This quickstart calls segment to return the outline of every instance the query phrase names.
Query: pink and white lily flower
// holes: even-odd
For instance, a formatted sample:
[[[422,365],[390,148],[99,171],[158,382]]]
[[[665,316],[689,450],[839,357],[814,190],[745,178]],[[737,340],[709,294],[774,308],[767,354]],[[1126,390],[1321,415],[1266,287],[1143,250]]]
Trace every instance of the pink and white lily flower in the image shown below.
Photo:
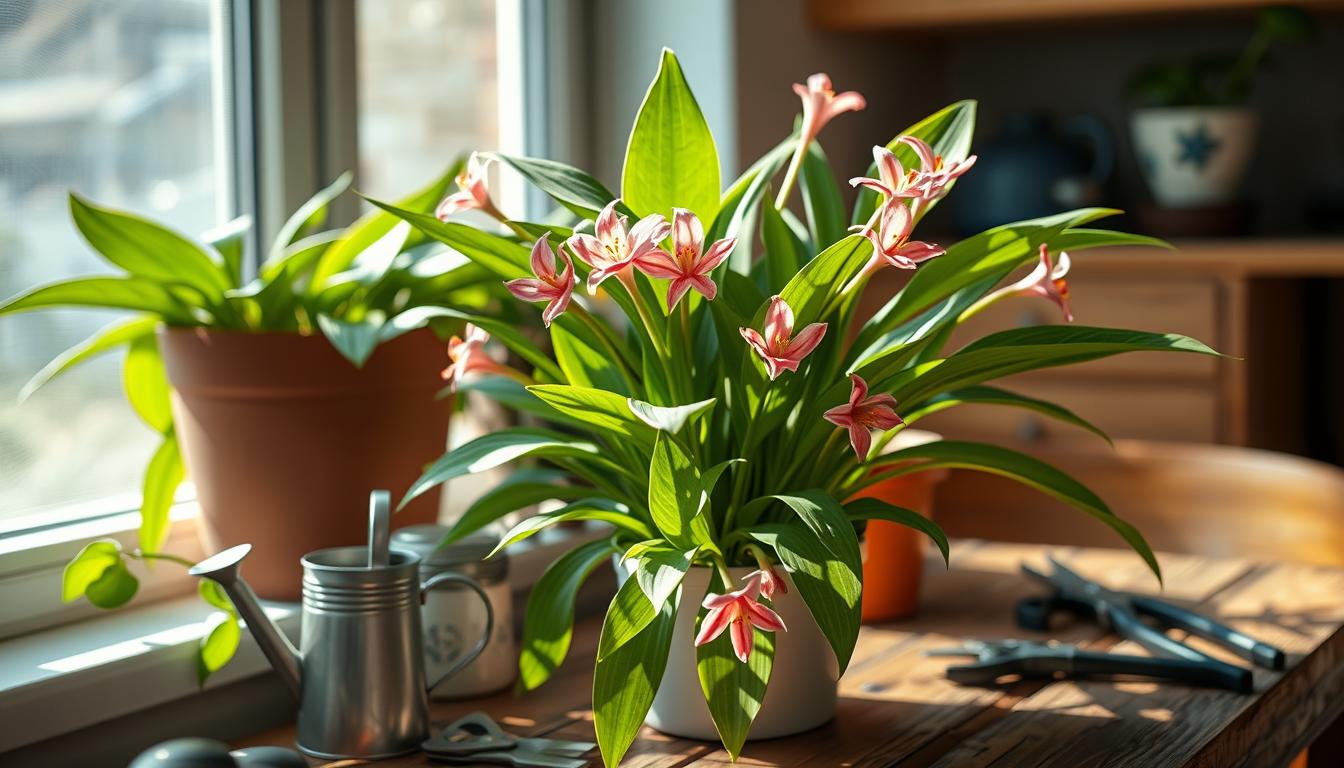
[[[483,374],[492,374],[510,376],[516,372],[491,358],[484,348],[490,337],[486,331],[469,323],[465,330],[465,338],[455,336],[450,339],[447,352],[451,364],[441,372],[441,377],[448,382],[449,390],[455,391],[461,382],[468,376]]]
[[[1067,252],[1059,251],[1058,260],[1052,262],[1047,245],[1041,244],[1038,265],[1023,279],[1005,288],[1005,292],[1039,296],[1050,300],[1060,308],[1066,321],[1071,323],[1074,319],[1069,302],[1069,289],[1065,278],[1070,269],[1071,261]]]
[[[747,328],[739,328],[740,333],[756,353],[763,359],[769,378],[773,381],[785,370],[796,372],[801,361],[817,347],[826,333],[827,323],[811,323],[794,336],[793,331],[795,320],[792,310],[780,296],[776,295],[771,298],[765,318],[763,333]]]
[[[579,258],[593,268],[587,279],[589,293],[595,292],[598,285],[611,276],[616,276],[623,281],[628,280],[633,264],[659,248],[659,243],[668,236],[671,226],[661,214],[654,214],[637,221],[633,227],[627,228],[628,218],[616,213],[617,200],[612,200],[600,213],[595,224],[595,235],[575,234],[568,241],[569,246]]]
[[[518,278],[504,283],[511,294],[520,300],[530,302],[545,301],[549,302],[542,315],[545,327],[549,327],[556,317],[563,313],[570,303],[575,281],[575,271],[572,261],[562,247],[560,254],[564,261],[565,269],[557,274],[556,255],[547,241],[551,233],[547,232],[538,239],[532,248],[530,262],[535,278]]]
[[[851,374],[852,390],[848,403],[827,410],[823,415],[826,420],[840,427],[848,429],[851,443],[860,462],[866,460],[872,444],[871,429],[888,430],[904,422],[895,411],[896,399],[889,393],[868,396],[869,388],[865,380],[856,374]]]
[[[836,116],[845,112],[863,110],[866,106],[866,100],[862,95],[854,91],[847,91],[836,95],[829,76],[823,73],[817,73],[808,77],[806,85],[795,83],[792,88],[801,98],[803,105],[802,134],[802,145],[805,146],[813,140],[827,123]]]
[[[436,217],[445,221],[453,214],[472,209],[480,209],[499,219],[500,215],[490,198],[487,183],[487,173],[490,160],[482,160],[477,153],[472,153],[463,169],[455,179],[460,191],[450,195],[440,202],[436,210]]]
[[[935,154],[929,144],[913,136],[902,136],[898,141],[912,148],[920,160],[922,166],[919,170],[912,169],[906,173],[902,187],[897,191],[899,196],[929,201],[942,196],[951,182],[967,172],[977,160],[977,156],[971,155],[962,161],[949,163],[940,155]],[[896,167],[901,168],[897,162]]]
[[[752,575],[759,574],[762,595],[768,599],[773,599],[776,593],[787,594],[789,589],[781,574],[771,565],[763,563],[761,568]]]
[[[708,611],[702,622],[694,644],[700,646],[712,642],[728,628],[734,652],[740,662],[747,663],[753,648],[754,628],[770,632],[786,630],[784,623],[777,613],[759,602],[762,591],[762,571],[755,571],[747,577],[745,586],[739,590],[722,594],[708,594],[702,604]]]
[[[891,199],[880,209],[877,229],[854,227],[850,229],[861,231],[873,244],[875,251],[874,261],[869,270],[879,268],[883,261],[897,268],[914,269],[919,263],[944,254],[946,250],[935,244],[910,239],[915,223],[915,217],[909,206],[901,199]]]
[[[670,280],[667,297],[669,310],[674,307],[692,287],[708,300],[714,300],[718,289],[708,275],[726,259],[735,245],[736,238],[720,239],[704,249],[704,229],[698,217],[687,209],[675,208],[673,215],[672,235],[674,253],[670,255],[660,249],[651,250],[637,260],[636,266],[650,277]]]

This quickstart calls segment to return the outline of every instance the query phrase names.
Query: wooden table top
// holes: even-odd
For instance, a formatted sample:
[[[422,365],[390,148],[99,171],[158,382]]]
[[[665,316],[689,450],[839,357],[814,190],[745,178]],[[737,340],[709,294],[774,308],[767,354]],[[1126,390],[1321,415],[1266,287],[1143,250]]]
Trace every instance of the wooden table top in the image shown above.
[[[1040,591],[1017,573],[1023,560],[1044,565],[1045,548],[960,541],[953,543],[951,570],[932,562],[926,573],[921,614],[909,621],[865,627],[841,687],[837,718],[823,727],[796,737],[748,743],[737,765],[768,766],[1221,766],[1285,764],[1344,710],[1344,571],[1314,566],[1257,564],[1242,560],[1160,555],[1167,587],[1162,597],[1191,605],[1289,653],[1286,672],[1256,670],[1254,695],[1133,681],[1022,681],[996,690],[958,686],[942,676],[949,659],[924,656],[923,652],[971,638],[1038,637],[1013,626],[1012,607],[1017,598]],[[434,704],[434,722],[442,725],[472,710],[486,710],[511,733],[592,741],[590,684],[600,618],[578,624],[569,659],[555,677],[539,690],[518,699],[507,693],[472,701]],[[1120,550],[1054,548],[1053,554],[1079,571],[1113,588],[1155,592],[1158,587],[1137,556]],[[646,728],[622,765],[652,768],[729,765],[728,755],[715,744],[671,738]],[[1094,649],[1143,654],[1143,650],[1087,623],[1053,632],[1052,637]],[[292,744],[292,729],[279,729],[248,740],[249,744]],[[377,764],[403,767],[433,765],[419,755]],[[1214,647],[1191,638],[1190,644],[1237,662]]]

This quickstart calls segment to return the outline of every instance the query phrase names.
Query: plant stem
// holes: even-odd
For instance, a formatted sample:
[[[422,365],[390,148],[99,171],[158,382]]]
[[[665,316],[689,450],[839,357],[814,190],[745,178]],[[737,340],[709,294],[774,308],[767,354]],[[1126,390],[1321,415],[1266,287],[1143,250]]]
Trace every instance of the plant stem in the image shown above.
[[[631,269],[628,267],[615,275],[626,289],[631,299],[661,362],[665,365],[669,362],[669,357],[665,342],[654,323],[649,309],[643,301],[639,292]]]
[[[808,145],[807,141],[800,141],[787,169],[782,185],[773,206],[778,210],[782,210],[788,202],[793,187],[796,182]]]
[[[635,371],[634,361],[628,358],[628,353],[622,344],[612,342],[608,335],[608,331],[597,318],[576,302],[571,302],[570,306],[567,311],[571,311],[594,332],[600,342],[613,356],[627,374],[627,379],[632,383],[640,380],[640,375]]]
[[[742,502],[750,467],[734,467],[734,482],[731,500],[721,533],[725,536],[732,531],[737,511]],[[766,408],[769,399],[773,391],[773,381],[768,379],[756,409],[750,416],[741,447],[743,456],[749,454],[752,440],[754,436],[755,428]]]
[[[143,561],[154,560],[163,560],[172,562],[187,568],[195,567],[196,563],[181,557],[167,553],[147,552],[140,550],[136,550],[125,554],[130,558]]]
[[[724,557],[716,555],[713,559],[714,564],[724,585],[726,591],[730,591],[733,580],[726,561]]]

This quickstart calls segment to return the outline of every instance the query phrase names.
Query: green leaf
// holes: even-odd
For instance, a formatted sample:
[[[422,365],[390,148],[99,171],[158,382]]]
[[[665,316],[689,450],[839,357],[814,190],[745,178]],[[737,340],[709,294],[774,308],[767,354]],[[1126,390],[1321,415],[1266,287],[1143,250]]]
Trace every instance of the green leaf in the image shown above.
[[[604,349],[591,332],[577,332],[569,329],[568,324],[556,322],[551,326],[550,332],[556,360],[569,383],[583,387],[592,387],[618,394],[629,394],[630,389],[611,353]]]
[[[224,590],[217,582],[203,578],[197,580],[198,594],[206,603],[218,609],[236,615],[236,610]]]
[[[198,684],[203,686],[207,678],[227,664],[237,650],[241,637],[239,621],[234,615],[228,613],[219,615],[213,627],[201,641],[197,657],[198,663],[197,668]]]
[[[0,303],[0,315],[36,309],[64,306],[114,308],[155,314],[174,324],[190,324],[192,319],[189,311],[164,284],[143,278],[133,277],[87,277],[63,281],[33,288]]]
[[[141,507],[141,522],[139,530],[139,545],[143,552],[158,552],[168,532],[170,511],[174,501],[175,493],[186,475],[176,437],[170,430],[150,460],[144,477]]]
[[[158,317],[149,316],[117,321],[103,328],[88,338],[64,351],[35,374],[21,389],[18,398],[21,403],[44,385],[75,366],[85,361],[142,337],[152,336],[161,321]]]
[[[326,223],[330,204],[348,189],[353,179],[353,172],[346,171],[330,184],[313,195],[290,216],[278,231],[266,260],[263,265],[263,271],[283,260],[286,252],[295,241],[322,228]]]
[[[308,274],[328,248],[341,237],[339,231],[330,231],[316,234],[305,238],[284,249],[279,258],[265,262],[259,272],[261,279],[268,284],[276,280],[295,281]],[[252,290],[253,295],[266,288],[267,284],[261,284]]]
[[[675,596],[699,548],[682,552],[661,543],[643,548],[634,558],[634,571],[621,586],[606,615],[599,643],[597,658],[601,661],[639,634]],[[633,559],[628,556],[623,560]]]
[[[112,609],[117,608],[129,602],[137,592],[139,583],[122,562],[119,560],[103,571],[101,575],[86,587],[84,594],[91,604],[102,609]]]
[[[732,761],[737,760],[752,724],[763,702],[773,667],[775,644],[774,633],[754,630],[753,649],[745,665],[736,658],[731,644],[730,631],[725,631],[714,640],[696,648],[698,677],[712,718],[721,740]],[[732,586],[723,584],[716,573],[711,582],[711,591],[726,592]],[[702,608],[696,625],[697,631],[707,612]]]
[[[687,208],[697,214],[702,221],[713,221],[718,208],[720,189],[719,162],[713,137],[672,51],[664,48],[657,77],[646,94],[628,143],[622,178],[622,195],[625,203],[640,217],[659,213],[671,220],[673,207]]]
[[[794,312],[796,328],[800,329],[806,325],[820,320],[823,308],[835,293],[859,273],[872,255],[872,245],[868,239],[856,234],[847,237],[823,251],[801,269],[788,283],[779,294]],[[759,328],[764,319],[765,307],[761,306],[752,327]],[[832,333],[840,333],[842,329],[828,329]]]
[[[627,406],[627,398],[615,393],[601,389],[556,384],[558,385],[530,385],[527,390],[554,409],[577,420],[622,437],[636,441],[647,448],[654,444],[656,432],[636,417]]]
[[[860,487],[894,476],[938,468],[961,468],[982,471],[1006,477],[1046,493],[1091,515],[1116,531],[1145,561],[1160,581],[1161,575],[1160,567],[1149,546],[1137,530],[1110,511],[1106,504],[1089,489],[1060,470],[1035,458],[1019,452],[993,445],[967,442],[936,441],[888,453],[869,463],[868,468],[883,471],[871,472]]]
[[[1144,351],[1189,352],[1217,356],[1217,352],[1196,340],[1180,335],[1069,325],[1048,325],[1026,328],[1016,328],[982,337],[939,363],[907,372],[897,386],[889,389],[899,402],[915,407],[939,392],[1031,370],[1088,361],[1123,353]]]
[[[109,261],[132,275],[154,281],[177,282],[192,286],[210,299],[218,299],[232,285],[223,267],[212,259],[209,251],[205,246],[163,226],[131,214],[98,206],[71,192],[69,200],[72,220],[89,244]]]
[[[123,370],[123,383],[127,398],[134,410],[146,424],[164,436],[171,432],[173,425],[170,401],[170,389],[156,337],[151,334],[133,339],[129,344]]]
[[[549,458],[595,456],[600,452],[593,444],[546,430],[532,428],[514,427],[487,434],[449,451],[428,468],[410,488],[399,506],[402,507],[431,488],[457,477],[476,472],[486,471],[523,457]]]
[[[815,248],[819,250],[829,247],[847,236],[843,199],[835,177],[825,154],[816,141],[810,143],[802,165],[799,179],[810,235]]]
[[[582,583],[598,565],[609,560],[613,550],[608,540],[600,540],[584,544],[565,554],[550,566],[532,588],[526,609],[519,661],[519,691],[534,690],[546,681],[564,660],[570,645],[573,626],[575,597]]]
[[[468,507],[439,543],[438,547],[444,547],[515,511],[545,501],[555,499],[568,501],[591,495],[595,490],[585,486],[565,485],[558,482],[569,478],[568,473],[555,470],[536,468],[527,468],[513,473],[505,480],[480,497]]]
[[[326,314],[319,314],[316,318],[318,327],[338,352],[357,368],[361,368],[375,350],[381,340],[381,334],[385,321],[381,313],[370,313],[360,321],[354,322],[337,319]]]
[[[639,730],[650,708],[665,671],[676,615],[676,602],[669,602],[637,636],[609,655],[597,662],[594,673],[592,702],[596,735],[605,766],[615,766],[619,764]]]
[[[702,492],[700,476],[690,457],[665,433],[659,431],[650,462],[649,489],[649,510],[658,529],[667,539],[679,546],[687,546],[691,544],[690,523],[698,512]]]
[[[966,100],[954,103],[929,116],[898,134],[887,145],[887,149],[895,153],[904,168],[920,168],[919,159],[910,147],[898,142],[899,138],[907,135],[922,139],[930,145],[935,155],[941,156],[948,162],[959,162],[969,155],[974,131],[977,105],[975,101]],[[860,224],[867,222],[877,207],[878,194],[871,190],[861,189],[855,204],[851,223]],[[877,167],[871,164],[866,175],[875,176]],[[925,214],[938,202],[933,200],[925,209]]]
[[[947,564],[949,560],[949,545],[946,535],[938,525],[928,517],[912,510],[892,505],[876,498],[864,497],[851,500],[844,505],[846,512],[850,519],[858,521],[877,520],[884,520],[908,527],[923,533],[933,540]]]
[[[309,292],[315,294],[326,285],[333,276],[348,269],[362,253],[392,231],[402,219],[406,218],[395,211],[380,205],[385,210],[375,210],[365,215],[344,231],[340,239],[323,252],[316,264],[309,287]],[[433,210],[442,199],[455,174],[451,170],[422,189],[399,201],[397,207],[420,215]]]
[[[501,153],[487,153],[486,157],[493,157],[516,170],[535,186],[550,196],[558,203],[582,218],[594,218],[615,196],[599,181],[581,170],[559,162],[544,159],[506,155]]]
[[[492,557],[506,548],[539,532],[550,526],[561,523],[580,520],[592,520],[605,522],[641,538],[651,537],[652,533],[646,525],[633,516],[626,505],[603,498],[583,498],[554,511],[542,513],[520,521],[506,533],[488,557]]]
[[[972,386],[934,396],[918,409],[903,415],[906,425],[911,424],[926,416],[953,407],[966,404],[1000,405],[1031,410],[1088,431],[1111,443],[1109,436],[1099,428],[1068,409],[1046,401],[1025,396],[990,386]]]
[[[252,218],[248,216],[240,216],[220,227],[202,234],[201,238],[205,244],[215,249],[221,256],[224,270],[231,288],[242,285],[243,266],[245,255],[246,239],[252,228]]]
[[[553,361],[513,324],[488,316],[478,315],[438,306],[424,306],[411,308],[397,315],[388,322],[399,333],[410,328],[422,325],[435,318],[458,320],[478,326],[490,334],[492,340],[500,342],[512,352],[526,360],[545,376],[555,379],[563,379],[563,374]],[[381,340],[386,341],[394,335],[386,325],[381,334]]]
[[[444,222],[431,215],[409,210],[366,197],[372,204],[410,223],[426,235],[456,250],[504,280],[531,276],[528,247],[500,236],[491,234],[458,222]]]
[[[757,526],[749,533],[776,549],[784,563],[792,569],[799,592],[832,647],[842,673],[846,668],[858,636],[862,565],[857,535],[843,507],[833,498],[818,489],[790,494],[779,494],[771,497],[787,504],[805,524],[806,530],[795,525]],[[759,537],[767,533],[771,535],[771,542]]]
[[[798,242],[782,216],[768,199],[761,203],[761,234],[765,249],[763,260],[766,277],[766,289],[773,294],[782,290],[799,271],[806,260],[803,243]],[[841,284],[836,284],[831,290],[838,290]]]
[[[714,406],[716,400],[712,398],[685,405],[675,406],[658,406],[629,397],[627,404],[628,409],[636,418],[654,429],[676,434],[691,420],[705,413]]]
[[[122,565],[120,545],[116,541],[100,540],[86,545],[65,567],[63,572],[61,597],[63,602],[71,602],[84,595],[87,589],[110,569]]]
[[[1123,232],[1097,229],[1074,228],[1066,230],[1050,239],[1051,250],[1076,251],[1105,246],[1140,246],[1173,249],[1171,244],[1157,238]]]

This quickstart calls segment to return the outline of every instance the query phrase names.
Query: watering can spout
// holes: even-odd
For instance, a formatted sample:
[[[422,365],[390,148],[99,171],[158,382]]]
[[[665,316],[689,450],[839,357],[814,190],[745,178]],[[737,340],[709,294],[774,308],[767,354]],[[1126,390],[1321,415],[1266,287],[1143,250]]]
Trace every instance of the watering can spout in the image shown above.
[[[250,544],[242,544],[222,551],[198,563],[188,571],[190,575],[211,580],[221,586],[257,641],[267,659],[296,698],[301,695],[301,658],[299,653],[270,618],[265,613],[256,595],[240,574],[240,565],[252,548]]]

